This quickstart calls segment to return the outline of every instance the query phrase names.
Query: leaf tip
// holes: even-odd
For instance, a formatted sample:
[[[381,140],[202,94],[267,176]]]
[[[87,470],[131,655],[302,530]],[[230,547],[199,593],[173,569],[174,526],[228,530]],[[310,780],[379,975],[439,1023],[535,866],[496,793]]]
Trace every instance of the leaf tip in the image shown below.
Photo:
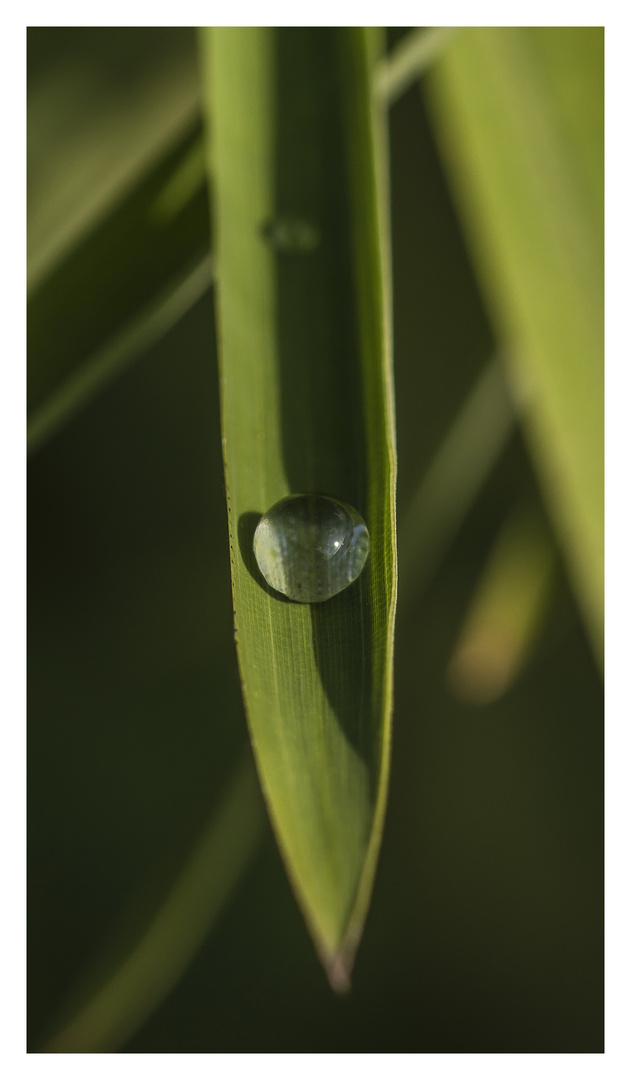
[[[349,993],[351,989],[351,977],[358,945],[358,941],[346,941],[334,952],[321,952],[321,958],[330,986],[336,994],[343,995]]]
[[[325,969],[330,985],[334,992],[340,995],[348,993],[351,987],[350,974],[350,968],[347,964],[343,955],[337,954],[325,961]]]

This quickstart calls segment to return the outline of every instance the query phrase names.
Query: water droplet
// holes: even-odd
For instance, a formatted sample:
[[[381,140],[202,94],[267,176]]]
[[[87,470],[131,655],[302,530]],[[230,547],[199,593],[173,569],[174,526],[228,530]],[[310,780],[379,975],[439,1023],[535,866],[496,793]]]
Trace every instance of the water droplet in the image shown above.
[[[302,494],[287,497],[276,503],[260,520],[254,535],[254,553],[263,577],[272,588],[295,601],[306,603],[325,601],[343,590],[358,578],[366,562],[370,545],[368,529],[359,513],[349,505],[327,496]]]
[[[264,223],[262,230],[263,236],[274,247],[283,252],[302,254],[306,254],[314,250],[319,246],[320,240],[319,231],[315,224],[308,220],[299,217],[281,216],[270,220]]]

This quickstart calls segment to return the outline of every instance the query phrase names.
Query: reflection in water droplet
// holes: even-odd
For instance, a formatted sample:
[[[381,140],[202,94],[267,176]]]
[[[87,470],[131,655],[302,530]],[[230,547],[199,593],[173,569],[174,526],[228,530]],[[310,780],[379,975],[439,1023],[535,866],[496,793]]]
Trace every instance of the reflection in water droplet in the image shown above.
[[[369,533],[363,519],[354,508],[335,499],[319,495],[293,495],[280,500],[261,519],[254,534],[254,553],[263,577],[272,588],[295,601],[306,603],[324,601],[342,591],[358,578],[366,562],[370,545]]]
[[[320,235],[317,226],[309,220],[297,217],[283,216],[266,221],[262,228],[262,234],[269,243],[280,251],[291,253],[306,254],[316,249],[320,242]]]

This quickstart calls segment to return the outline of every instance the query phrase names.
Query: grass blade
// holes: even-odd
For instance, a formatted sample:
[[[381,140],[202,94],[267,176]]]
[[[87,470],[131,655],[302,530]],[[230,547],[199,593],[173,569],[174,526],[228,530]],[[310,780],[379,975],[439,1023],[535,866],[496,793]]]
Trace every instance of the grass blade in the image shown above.
[[[31,27],[27,28],[28,189],[28,292],[37,288],[96,227],[151,168],[152,163],[162,157],[199,114],[199,90],[194,58],[194,35],[190,28],[154,27]]]
[[[65,254],[28,297],[28,420],[42,424],[41,417],[52,413],[61,418],[58,402],[75,383],[96,385],[84,367],[115,368],[109,359],[101,363],[98,357],[130,353],[124,340],[143,334],[140,328],[159,315],[160,303],[181,287],[190,273],[194,277],[208,253],[209,241],[208,204],[201,174],[195,187],[194,161],[200,145],[199,119],[177,135],[174,144],[118,202],[109,206],[106,214],[71,252]],[[76,405],[81,399],[73,394]]]
[[[431,74],[437,129],[495,320],[516,382],[528,390],[524,419],[534,458],[597,657],[602,658],[603,602],[603,39],[601,28],[483,28],[464,29],[449,45]]]
[[[399,575],[405,589],[399,604],[399,611],[417,600],[452,541],[489,474],[505,447],[514,428],[516,416],[508,391],[502,365],[497,357],[487,364],[464,404],[454,419],[421,481],[405,514],[399,537]]]
[[[211,256],[206,256],[184,279],[172,285],[165,294],[161,295],[108,343],[75,368],[71,373],[29,417],[27,425],[27,450],[29,454],[38,449],[81,409],[92,400],[99,391],[158,340],[183,317],[210,287],[214,278]]]
[[[400,97],[418,80],[437,58],[456,31],[454,27],[432,27],[412,30],[393,50],[391,54],[380,61],[375,80],[375,88],[380,98],[390,106]]]
[[[371,35],[363,29],[214,28],[201,31],[211,125],[224,442],[229,508],[234,603],[240,667],[251,735],[270,814],[292,884],[333,987],[346,989],[369,901],[385,810],[389,752],[395,588],[393,411],[389,356],[390,328],[384,252],[384,150],[371,101]],[[351,503],[365,517],[371,533],[371,556],[359,581],[324,604],[292,604],[265,587],[252,556],[252,536],[260,515],[285,494],[317,491]]]
[[[264,816],[250,755],[235,770],[222,801],[207,823],[189,859],[155,914],[118,965],[101,979],[96,978],[97,985],[79,997],[79,1003],[42,1048],[47,1053],[99,1053],[116,1051],[133,1034],[162,1001],[179,980],[238,883],[264,831]]]

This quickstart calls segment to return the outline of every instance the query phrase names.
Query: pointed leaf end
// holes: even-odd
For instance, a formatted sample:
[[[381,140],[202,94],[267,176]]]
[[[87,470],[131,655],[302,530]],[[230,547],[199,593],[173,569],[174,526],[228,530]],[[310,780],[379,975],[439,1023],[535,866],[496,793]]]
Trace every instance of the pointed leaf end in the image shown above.
[[[347,938],[335,951],[321,950],[320,955],[330,986],[335,993],[341,995],[349,993],[351,989],[351,977],[359,941],[355,939],[351,940]]]

